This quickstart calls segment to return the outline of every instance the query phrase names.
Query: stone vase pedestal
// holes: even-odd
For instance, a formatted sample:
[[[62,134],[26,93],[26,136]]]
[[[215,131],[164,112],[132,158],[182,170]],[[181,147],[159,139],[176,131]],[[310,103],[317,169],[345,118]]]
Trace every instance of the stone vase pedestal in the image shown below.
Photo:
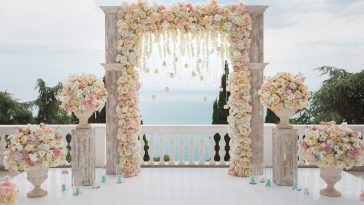
[[[48,193],[47,191],[41,188],[41,184],[47,179],[48,175],[48,168],[45,168],[38,165],[35,166],[26,171],[27,175],[27,179],[34,187],[35,188],[31,191],[27,193],[27,197],[30,198],[34,198],[46,196]]]
[[[74,112],[75,116],[79,119],[79,123],[76,128],[81,129],[88,129],[92,127],[88,124],[88,119],[90,118],[93,113],[94,112],[88,111],[84,112],[80,112],[76,111],[78,112]]]
[[[94,183],[96,167],[95,166],[95,130],[91,128],[87,129],[76,129],[72,130],[72,177],[75,178],[82,183],[83,186],[90,186]]]
[[[273,128],[273,141],[272,145],[273,155],[272,165],[273,175],[273,181],[276,185],[281,186],[292,186],[294,181],[297,181],[297,173],[298,169],[297,162],[298,161],[297,154],[297,145],[298,137],[297,129],[285,129]]]
[[[284,109],[282,110],[278,110],[273,112],[280,118],[280,121],[278,125],[277,123],[277,128],[282,129],[292,129],[293,127],[289,122],[290,117],[297,111],[294,109]]]
[[[341,180],[342,169],[340,168],[320,168],[320,177],[326,182],[327,186],[325,189],[321,189],[320,192],[321,195],[323,195],[331,197],[341,197],[341,192],[335,189],[335,184],[339,181]]]

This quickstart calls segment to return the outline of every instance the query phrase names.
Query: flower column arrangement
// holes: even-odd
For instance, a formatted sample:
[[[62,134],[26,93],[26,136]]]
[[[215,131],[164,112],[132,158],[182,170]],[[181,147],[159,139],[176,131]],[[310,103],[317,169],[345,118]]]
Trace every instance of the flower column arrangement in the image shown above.
[[[48,176],[47,173],[49,167],[54,167],[65,164],[67,151],[64,141],[63,136],[60,131],[48,127],[44,124],[38,125],[29,125],[24,128],[16,130],[15,134],[10,135],[8,147],[5,151],[5,155],[4,162],[6,169],[15,171],[24,170],[27,172],[27,179],[34,185],[34,189],[26,195],[30,198],[46,196],[48,191],[41,189],[41,184],[45,181]]]
[[[3,205],[11,205],[15,204],[16,199],[18,194],[16,189],[16,185],[14,183],[10,182],[0,182],[0,204]]]
[[[140,116],[139,103],[139,99],[138,90],[140,89],[140,85],[137,71],[133,67],[129,67],[126,69],[122,70],[122,75],[118,81],[118,89],[119,95],[118,100],[119,104],[117,108],[117,114],[119,121],[119,127],[117,137],[119,141],[118,151],[120,156],[120,166],[124,177],[130,177],[138,175],[140,171],[141,161],[141,146],[138,140],[140,129],[141,120]]]
[[[289,123],[289,118],[299,109],[306,107],[308,104],[309,93],[307,88],[304,84],[304,77],[301,75],[294,75],[288,72],[281,72],[272,77],[268,77],[266,81],[262,84],[259,93],[262,104],[273,111],[280,119],[280,123],[276,126],[279,128],[286,129],[290,129],[293,127]]]
[[[311,127],[312,128],[306,130],[305,138],[299,142],[299,147],[303,160],[309,165],[314,165],[320,167],[321,174],[320,175],[327,184],[327,188],[321,190],[319,194],[332,197],[337,197],[341,196],[341,193],[335,189],[335,183],[341,179],[341,175],[342,169],[349,169],[355,166],[362,166],[364,158],[364,142],[360,139],[361,133],[349,129],[345,123],[338,125],[334,122],[322,122],[320,125]]]
[[[101,111],[105,105],[107,98],[108,93],[106,89],[102,80],[91,74],[79,74],[70,76],[63,84],[63,90],[57,95],[57,99],[61,102],[60,108],[61,108],[69,112],[73,112],[80,121],[77,128],[86,129],[91,127],[88,123],[88,120],[92,114],[96,111]]]

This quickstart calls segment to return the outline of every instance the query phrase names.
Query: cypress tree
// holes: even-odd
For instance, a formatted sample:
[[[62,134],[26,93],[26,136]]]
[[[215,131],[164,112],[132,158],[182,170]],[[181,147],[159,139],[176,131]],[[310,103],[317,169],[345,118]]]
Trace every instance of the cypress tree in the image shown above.
[[[230,95],[230,91],[229,93],[226,88],[227,87],[227,83],[229,72],[228,64],[226,60],[225,62],[225,66],[224,71],[225,71],[221,78],[221,88],[218,99],[215,100],[213,106],[213,116],[212,124],[228,124],[227,119],[229,115],[229,109],[225,109],[224,107],[227,103],[228,99]],[[221,138],[221,137],[217,132],[214,136],[215,144],[216,142],[215,149],[216,153],[214,157],[215,161],[219,161],[221,156],[218,155],[220,148],[218,144]],[[230,160],[229,152],[230,149],[229,144],[230,138],[228,134],[224,135],[224,139],[226,143],[226,147],[225,149],[226,153],[224,159],[226,161]]]
[[[265,123],[275,123],[275,124],[279,123],[280,119],[278,118],[274,112],[269,109],[267,109],[267,113],[265,119]]]

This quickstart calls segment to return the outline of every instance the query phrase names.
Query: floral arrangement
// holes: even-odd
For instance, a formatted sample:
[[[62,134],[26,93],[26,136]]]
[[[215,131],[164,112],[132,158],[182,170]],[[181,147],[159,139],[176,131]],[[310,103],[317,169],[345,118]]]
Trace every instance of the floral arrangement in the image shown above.
[[[230,95],[228,103],[229,111],[228,121],[230,129],[230,133],[232,137],[232,152],[230,161],[230,165],[229,174],[236,176],[249,176],[251,175],[250,171],[252,154],[251,142],[251,138],[249,136],[251,132],[250,123],[251,118],[252,106],[249,104],[250,100],[250,79],[248,70],[241,70],[233,73],[229,83],[228,90],[230,91]]]
[[[63,89],[56,97],[61,103],[60,108],[61,108],[69,112],[84,112],[89,111],[93,112],[97,111],[101,111],[104,106],[106,102],[108,93],[106,89],[102,80],[98,79],[95,75],[89,74],[79,74],[70,76],[63,84]]]
[[[3,205],[13,205],[15,202],[18,194],[16,189],[16,185],[14,183],[10,182],[0,182],[0,204]]]
[[[290,73],[286,72],[281,72],[276,75],[267,79],[261,86],[259,92],[261,103],[273,111],[285,109],[290,109],[297,110],[307,106],[309,97],[308,88],[304,84],[304,77],[301,75],[294,75]]]
[[[141,160],[141,149],[140,144],[138,140],[140,131],[140,126],[141,122],[139,106],[139,99],[138,90],[140,89],[140,85],[138,77],[138,73],[131,67],[126,68],[128,69],[123,69],[121,77],[118,80],[118,91],[119,95],[118,100],[117,114],[119,121],[119,127],[117,135],[117,139],[119,140],[119,144],[118,149],[120,157],[120,164],[124,177],[129,177],[134,176],[139,174],[140,170]]]
[[[231,116],[229,118],[232,141],[233,153],[229,174],[239,176],[250,176],[251,157],[250,138],[250,122],[251,114],[249,86],[250,82],[250,74],[246,64],[249,62],[248,51],[251,42],[250,33],[252,29],[251,20],[246,8],[242,3],[220,7],[216,1],[212,0],[210,3],[195,6],[191,4],[179,3],[166,7],[162,5],[155,5],[151,6],[142,1],[135,3],[127,3],[123,4],[117,15],[117,21],[119,37],[117,44],[117,49],[119,53],[116,57],[116,62],[121,65],[123,74],[118,81],[119,91],[119,106],[118,110],[119,126],[118,138],[120,142],[119,149],[122,167],[126,176],[133,176],[139,174],[140,164],[140,148],[136,140],[140,130],[140,115],[138,107],[138,93],[137,72],[134,68],[140,65],[140,60],[146,58],[151,52],[150,41],[163,39],[164,48],[158,48],[166,55],[172,53],[169,44],[171,38],[175,43],[180,36],[180,47],[181,55],[194,55],[193,42],[186,33],[190,33],[193,39],[198,39],[199,44],[204,44],[204,49],[197,51],[197,57],[202,53],[204,60],[199,59],[199,62],[208,62],[208,42],[212,37],[215,43],[218,36],[223,36],[230,44],[230,49],[226,44],[220,46],[221,55],[225,56],[223,50],[227,51],[233,66],[233,78],[230,82],[230,86],[233,92],[229,99],[230,111]],[[173,48],[173,55],[176,56],[176,48]],[[242,87],[242,90],[235,90]]]
[[[349,129],[345,123],[338,125],[334,122],[322,122],[320,125],[312,127],[306,130],[305,138],[299,142],[299,146],[303,159],[307,164],[322,167],[335,167],[349,169],[354,166],[362,166],[364,159],[364,142],[360,139],[361,133]]]
[[[9,136],[9,142],[8,147],[5,151],[4,155],[5,155],[4,161],[5,167],[9,170],[27,170],[32,167],[36,165],[41,166],[46,168],[51,167],[57,166],[65,164],[66,160],[65,160],[67,152],[61,132],[57,130],[47,127],[44,123],[39,125],[27,125],[25,128],[17,129],[15,133]]]

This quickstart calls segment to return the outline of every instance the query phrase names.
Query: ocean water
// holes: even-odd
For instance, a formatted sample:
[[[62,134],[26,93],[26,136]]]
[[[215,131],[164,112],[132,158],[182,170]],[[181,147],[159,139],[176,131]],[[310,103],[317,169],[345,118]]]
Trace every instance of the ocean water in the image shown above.
[[[214,100],[218,97],[218,91],[210,90],[180,90],[167,92],[163,90],[150,91],[146,90],[142,90],[140,94],[141,112],[143,123],[147,125],[166,124],[171,125],[171,124],[175,125],[202,124],[211,124],[212,121],[213,105]],[[154,94],[155,96],[155,100],[151,99]]]
[[[182,125],[205,124],[212,124],[213,102],[218,96],[218,91],[210,90],[180,90],[167,92],[163,90],[147,91],[149,90],[141,90],[140,97],[142,121],[146,125]],[[179,144],[180,138],[184,138],[184,160],[186,161],[190,160],[189,153],[190,139],[194,137],[194,146],[193,144],[194,154],[193,158],[196,162],[199,158],[200,136],[192,135],[167,136],[170,134],[165,133],[164,140],[164,146],[163,144],[165,154],[169,154],[170,146],[170,137],[174,137],[174,160],[179,161]],[[147,139],[153,138],[154,146],[154,156],[160,156],[160,136],[156,135],[146,135]],[[206,133],[203,137],[204,139],[204,146],[203,160],[209,160],[211,155],[209,152],[210,146],[209,141],[209,137]],[[155,99],[151,98],[154,94]]]

